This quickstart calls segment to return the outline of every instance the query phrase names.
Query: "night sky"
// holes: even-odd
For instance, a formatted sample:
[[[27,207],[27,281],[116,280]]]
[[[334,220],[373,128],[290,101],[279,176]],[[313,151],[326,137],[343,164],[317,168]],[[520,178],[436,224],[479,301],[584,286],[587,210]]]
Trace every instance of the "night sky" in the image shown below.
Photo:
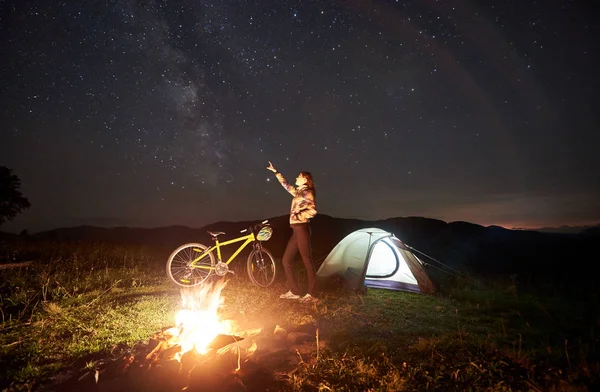
[[[201,226],[218,221],[258,220],[289,213],[290,197],[266,168],[269,160],[292,182],[302,169],[314,173],[319,213],[345,218],[377,219],[401,216],[416,216],[510,227],[531,227],[600,223],[599,40],[597,19],[587,1],[325,1],[259,0],[108,1],[0,0],[0,161],[22,179],[21,190],[33,206],[1,229],[5,231],[36,231],[76,225],[155,227],[171,225]]]

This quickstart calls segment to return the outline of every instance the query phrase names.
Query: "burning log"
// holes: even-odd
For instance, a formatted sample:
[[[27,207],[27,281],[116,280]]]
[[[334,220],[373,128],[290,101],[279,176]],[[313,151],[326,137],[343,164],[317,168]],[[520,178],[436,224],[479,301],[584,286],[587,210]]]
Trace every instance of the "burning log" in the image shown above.
[[[148,355],[147,353],[146,359],[152,361],[157,361],[163,359],[171,359],[175,357],[175,355],[181,352],[181,345],[169,345],[169,343],[165,341],[160,341],[152,351]]]

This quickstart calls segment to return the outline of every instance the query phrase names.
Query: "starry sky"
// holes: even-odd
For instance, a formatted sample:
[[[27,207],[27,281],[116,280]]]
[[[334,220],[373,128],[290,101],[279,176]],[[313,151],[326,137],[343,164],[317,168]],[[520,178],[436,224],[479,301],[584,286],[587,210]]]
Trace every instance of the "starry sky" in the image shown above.
[[[6,231],[37,231],[77,225],[155,227],[171,225],[201,226],[218,221],[256,220],[287,214],[291,199],[266,168],[269,160],[292,182],[300,170],[312,171],[317,188],[318,212],[342,218],[379,219],[401,216],[416,216],[510,227],[530,227],[600,223],[600,141],[598,105],[600,101],[598,23],[587,1],[503,1],[428,0],[386,1],[110,0],[104,1],[0,0],[0,161],[22,179],[21,190],[33,206],[1,228]]]

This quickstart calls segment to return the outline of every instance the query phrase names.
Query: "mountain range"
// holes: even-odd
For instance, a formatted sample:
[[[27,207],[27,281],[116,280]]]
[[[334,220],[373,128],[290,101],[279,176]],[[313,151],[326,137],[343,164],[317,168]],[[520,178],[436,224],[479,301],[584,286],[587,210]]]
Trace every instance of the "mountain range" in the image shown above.
[[[455,269],[480,274],[518,274],[533,279],[537,277],[550,275],[561,278],[574,275],[593,267],[592,262],[599,259],[600,227],[589,227],[575,233],[564,233],[511,229],[494,226],[487,227],[467,222],[445,222],[440,220],[420,217],[399,217],[373,221],[339,218],[321,214],[312,221],[312,242],[313,254],[317,267],[336,244],[348,234],[360,228],[375,227],[390,231],[397,237],[420,252],[423,259]],[[167,257],[170,251],[182,244],[190,242],[210,243],[209,229],[227,233],[221,238],[228,239],[240,236],[240,230],[259,222],[226,222],[222,221],[199,228],[176,226],[149,228],[79,226],[56,229],[25,236],[28,240],[79,241],[104,243],[148,245],[161,250],[160,257]],[[275,232],[266,245],[276,258],[280,258],[291,233],[287,214],[268,219]],[[19,236],[4,233],[0,239],[16,238]]]

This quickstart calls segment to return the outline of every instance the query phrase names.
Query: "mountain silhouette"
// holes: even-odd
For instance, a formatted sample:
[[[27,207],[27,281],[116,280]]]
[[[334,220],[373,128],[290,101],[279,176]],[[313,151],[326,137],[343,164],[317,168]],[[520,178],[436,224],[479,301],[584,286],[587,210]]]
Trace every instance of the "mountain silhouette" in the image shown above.
[[[460,221],[448,223],[440,220],[421,217],[399,217],[380,220],[366,220],[339,218],[321,214],[311,221],[313,257],[318,267],[334,246],[349,233],[360,228],[377,227],[391,232],[404,242],[420,252],[423,260],[432,259],[458,270],[486,275],[517,274],[525,276],[529,279],[550,276],[560,279],[565,279],[570,276],[585,277],[596,276],[585,272],[592,267],[591,263],[600,255],[597,245],[600,235],[600,227],[590,228],[576,234],[507,229],[496,226],[484,226]],[[31,241],[44,240],[146,245],[170,251],[185,243],[194,242],[209,244],[213,241],[206,231],[212,230],[226,232],[222,239],[229,239],[241,236],[240,231],[261,221],[227,222],[222,220],[197,229],[184,226],[172,226],[156,228],[142,228],[120,227],[109,228],[86,226],[59,228],[26,236]],[[266,245],[276,258],[280,258],[291,233],[287,215],[268,218],[275,232]]]

